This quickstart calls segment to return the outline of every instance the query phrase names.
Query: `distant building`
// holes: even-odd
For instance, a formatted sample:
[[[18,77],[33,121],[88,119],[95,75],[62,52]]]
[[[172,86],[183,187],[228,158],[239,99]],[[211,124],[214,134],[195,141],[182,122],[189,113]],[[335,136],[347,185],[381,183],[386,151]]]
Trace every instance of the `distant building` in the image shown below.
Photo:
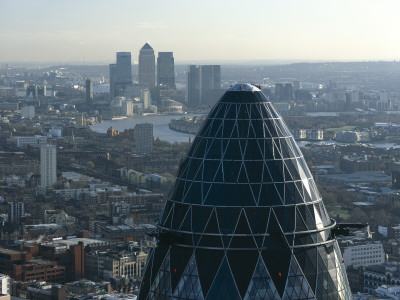
[[[354,131],[339,131],[335,133],[336,135],[336,140],[340,142],[349,143],[355,143],[361,140],[360,132]]]
[[[167,97],[163,97],[162,96],[161,101],[160,111],[164,112],[175,113],[182,113],[182,103],[175,101]]]
[[[32,105],[28,105],[30,106],[23,106],[21,109],[21,116],[25,118],[33,119],[35,116],[35,107]]]
[[[200,67],[200,97],[201,103],[206,105],[213,104],[217,101],[222,94],[221,89],[221,69],[220,65],[205,65]],[[218,91],[216,96],[213,95],[213,91]]]
[[[49,130],[49,134],[53,137],[62,137],[63,135],[63,129],[62,127],[52,126],[51,130],[50,128]]]
[[[0,274],[0,295],[9,295],[10,293],[10,288],[11,280],[9,276],[2,274]]]
[[[17,96],[17,89],[16,89],[12,87],[0,87],[0,97],[10,97]]]
[[[145,123],[143,124],[137,124],[135,127],[135,132],[136,152],[139,153],[149,153],[153,151],[153,140],[154,142],[153,133],[153,124]]]
[[[121,115],[124,116],[132,116],[133,114],[133,110],[134,106],[132,101],[128,100],[123,100],[121,104]]]
[[[155,86],[155,57],[153,48],[147,43],[140,49],[139,60],[139,85],[147,85],[147,87],[151,90],[153,90]]]
[[[11,223],[19,223],[20,219],[24,216],[25,213],[24,208],[24,203],[22,202],[10,202],[8,208],[8,221]]]
[[[354,156],[344,155],[340,157],[339,162],[339,169],[347,173],[361,172],[370,171],[379,171],[381,168],[381,163],[382,163],[378,158],[368,157],[367,155],[361,156]]]
[[[293,99],[293,88],[292,84],[288,83],[283,84],[281,83],[276,83],[275,86],[275,98],[278,100],[289,100]]]
[[[166,178],[163,176],[155,174],[146,174],[146,182],[149,188],[160,188],[162,184],[166,182]]]
[[[46,96],[46,85],[41,86],[35,85],[30,85],[26,90],[26,96],[28,97],[32,95],[33,98],[37,98],[41,96]]]
[[[300,140],[308,138],[307,137],[307,133],[305,129],[296,129],[294,130],[293,131],[293,136],[296,140]]]
[[[198,66],[194,65],[190,65],[188,68],[187,79],[187,99],[186,101],[188,106],[198,106],[201,104],[200,95],[200,69]]]
[[[221,90],[221,69],[220,65],[204,65],[198,66],[194,65],[190,65],[188,69],[187,82],[187,105],[194,107],[202,105],[213,105],[219,98],[223,93]]]
[[[294,93],[295,100],[304,102],[308,102],[312,100],[312,95],[309,91],[305,90],[295,90]]]
[[[86,79],[86,102],[87,104],[91,104],[93,101],[93,84],[91,80],[90,79]]]
[[[129,203],[126,203],[122,201],[123,202],[114,202],[110,203],[109,208],[109,213],[110,223],[113,224],[117,224],[119,223],[114,220],[117,219],[117,220],[122,216],[124,216],[129,215],[130,211],[130,207]]]
[[[45,136],[36,135],[34,136],[14,136],[8,139],[7,138],[7,142],[14,143],[16,143],[17,147],[20,148],[25,148],[29,145],[33,145],[32,146],[36,145],[40,146],[48,144],[47,143],[47,137]]]
[[[381,263],[383,264],[378,264],[367,266],[364,271],[364,292],[374,293],[376,289],[382,285],[395,285],[400,286],[400,265],[396,263]],[[394,297],[390,299],[395,299]]]
[[[113,278],[115,279],[121,276],[128,278],[141,277],[143,272],[147,257],[147,254],[142,252],[138,253],[131,252],[131,253],[117,255],[104,251],[102,252],[91,252],[86,254],[87,264],[87,274],[88,278],[100,278],[108,280]]]
[[[44,223],[47,224],[57,224],[65,227],[70,227],[74,225],[75,223],[75,218],[71,216],[69,216],[62,210],[45,210],[44,215]]]
[[[293,90],[296,91],[301,89],[301,85],[300,81],[296,80],[294,81],[293,82]]]
[[[24,299],[47,300],[61,300],[66,299],[67,293],[66,286],[56,283],[48,282],[41,280],[36,281],[30,281],[26,282],[20,281],[12,281],[12,299]]]
[[[364,267],[375,264],[380,264],[385,262],[385,255],[382,243],[369,243],[367,242],[358,244],[351,241],[347,241],[347,243],[344,247],[343,243],[340,243],[340,247],[342,251],[343,255],[344,263],[346,267],[352,266],[354,268]]]
[[[10,111],[14,111],[19,110],[19,103],[15,102],[4,102],[0,103],[0,110]]]
[[[107,136],[111,137],[116,136],[120,135],[119,134],[119,131],[113,128],[114,127],[109,127],[107,131]]]
[[[131,52],[116,52],[116,60],[117,60],[116,64],[110,64],[110,98],[113,99],[114,97],[122,95],[126,89],[128,85],[132,84],[132,77],[131,56]]]
[[[305,140],[305,139],[313,141],[322,141],[324,136],[324,134],[323,130],[313,129],[296,129],[292,131],[293,133],[294,138],[297,140]]]
[[[381,297],[383,297],[380,299],[388,299],[399,300],[400,298],[400,286],[398,285],[382,285],[375,289],[375,292],[376,296]]]
[[[56,146],[52,145],[41,146],[40,155],[40,164],[41,186],[44,188],[49,188],[53,186],[57,181],[57,163]]]
[[[323,130],[311,129],[312,130],[307,130],[307,139],[317,141],[322,141],[323,139]]]
[[[167,87],[165,88],[172,89],[176,89],[175,80],[174,61],[173,52],[160,52],[158,53],[157,64],[157,85]]]
[[[24,281],[38,280],[39,281],[48,281],[61,283],[65,282],[66,270],[66,266],[58,265],[56,261],[51,261],[41,257],[36,256],[39,248],[34,246],[32,247],[28,247],[24,250],[16,249],[11,249],[0,247],[0,255],[1,257],[0,272],[9,275],[13,280]]]
[[[141,95],[140,98],[143,103],[143,109],[147,110],[152,104],[151,97],[150,93],[148,89],[144,89],[141,91]]]

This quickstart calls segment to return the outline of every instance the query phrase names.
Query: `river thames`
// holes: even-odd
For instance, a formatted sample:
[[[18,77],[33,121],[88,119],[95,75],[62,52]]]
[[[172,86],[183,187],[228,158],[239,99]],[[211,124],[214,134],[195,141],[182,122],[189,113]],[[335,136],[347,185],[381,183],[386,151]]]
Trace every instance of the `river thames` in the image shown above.
[[[179,119],[183,117],[189,117],[200,116],[196,114],[191,114],[189,115],[163,115],[140,117],[129,118],[120,120],[106,121],[99,123],[90,126],[90,129],[96,132],[101,133],[106,133],[108,128],[111,127],[121,132],[122,132],[126,129],[130,129],[134,128],[136,124],[145,123],[149,123],[153,124],[153,137],[161,139],[159,140],[167,141],[171,143],[178,142],[188,142],[190,135],[193,141],[194,135],[178,132],[171,130],[168,125],[172,119]]]
[[[192,114],[188,115],[163,115],[129,118],[120,120],[106,121],[90,126],[90,129],[99,133],[106,133],[108,128],[112,126],[115,129],[122,132],[126,129],[130,129],[134,128],[136,124],[145,123],[149,123],[153,124],[153,134],[155,138],[172,143],[177,142],[188,142],[191,135],[192,140],[196,136],[171,130],[168,125],[172,119],[179,119],[183,117],[189,117],[200,116],[197,114]],[[400,148],[400,145],[393,143],[378,143],[374,144],[369,144],[379,148]],[[296,141],[301,149],[308,144],[317,142],[300,141]],[[323,141],[318,144],[341,144],[335,141]]]

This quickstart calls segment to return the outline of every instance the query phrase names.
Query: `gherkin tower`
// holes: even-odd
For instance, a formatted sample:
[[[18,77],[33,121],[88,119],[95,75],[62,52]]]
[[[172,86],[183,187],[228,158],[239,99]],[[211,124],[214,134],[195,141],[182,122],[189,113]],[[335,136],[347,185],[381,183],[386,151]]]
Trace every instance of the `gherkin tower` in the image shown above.
[[[214,107],[206,119],[185,159],[181,163],[175,184],[166,203],[159,221],[156,234],[159,241],[157,246],[149,255],[139,295],[139,300],[156,299],[239,299],[352,299],[344,266],[338,245],[331,231],[335,225],[335,221],[329,217],[303,156],[282,118],[258,88],[249,84],[237,84],[230,88]]]

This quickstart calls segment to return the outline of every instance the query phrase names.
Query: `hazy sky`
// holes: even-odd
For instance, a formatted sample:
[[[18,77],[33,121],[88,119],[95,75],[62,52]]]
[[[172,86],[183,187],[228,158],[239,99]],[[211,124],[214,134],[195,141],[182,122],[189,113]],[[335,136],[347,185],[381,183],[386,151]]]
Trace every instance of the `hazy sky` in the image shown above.
[[[0,62],[23,61],[75,61],[86,62],[99,61],[110,62],[114,60],[116,51],[132,51],[133,60],[137,60],[138,51],[143,44],[148,41],[156,51],[173,51],[176,61],[225,60],[272,60],[276,59],[335,60],[387,60],[400,59],[400,0],[285,0],[277,1],[263,0],[231,1],[209,0],[113,0],[0,0]]]

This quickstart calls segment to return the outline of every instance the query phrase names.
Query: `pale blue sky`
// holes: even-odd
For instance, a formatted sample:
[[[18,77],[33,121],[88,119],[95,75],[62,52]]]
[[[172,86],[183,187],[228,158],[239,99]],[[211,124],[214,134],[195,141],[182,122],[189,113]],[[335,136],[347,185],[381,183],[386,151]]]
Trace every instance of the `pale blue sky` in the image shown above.
[[[272,60],[276,59],[309,60],[387,60],[400,59],[400,0],[287,0],[275,1],[265,0],[231,1],[153,0],[140,1],[132,0],[0,0],[0,62],[19,61],[98,61],[110,62],[114,60],[116,51],[132,51],[133,60],[137,60],[138,50],[148,40],[156,51],[173,51],[176,61],[221,60]]]

